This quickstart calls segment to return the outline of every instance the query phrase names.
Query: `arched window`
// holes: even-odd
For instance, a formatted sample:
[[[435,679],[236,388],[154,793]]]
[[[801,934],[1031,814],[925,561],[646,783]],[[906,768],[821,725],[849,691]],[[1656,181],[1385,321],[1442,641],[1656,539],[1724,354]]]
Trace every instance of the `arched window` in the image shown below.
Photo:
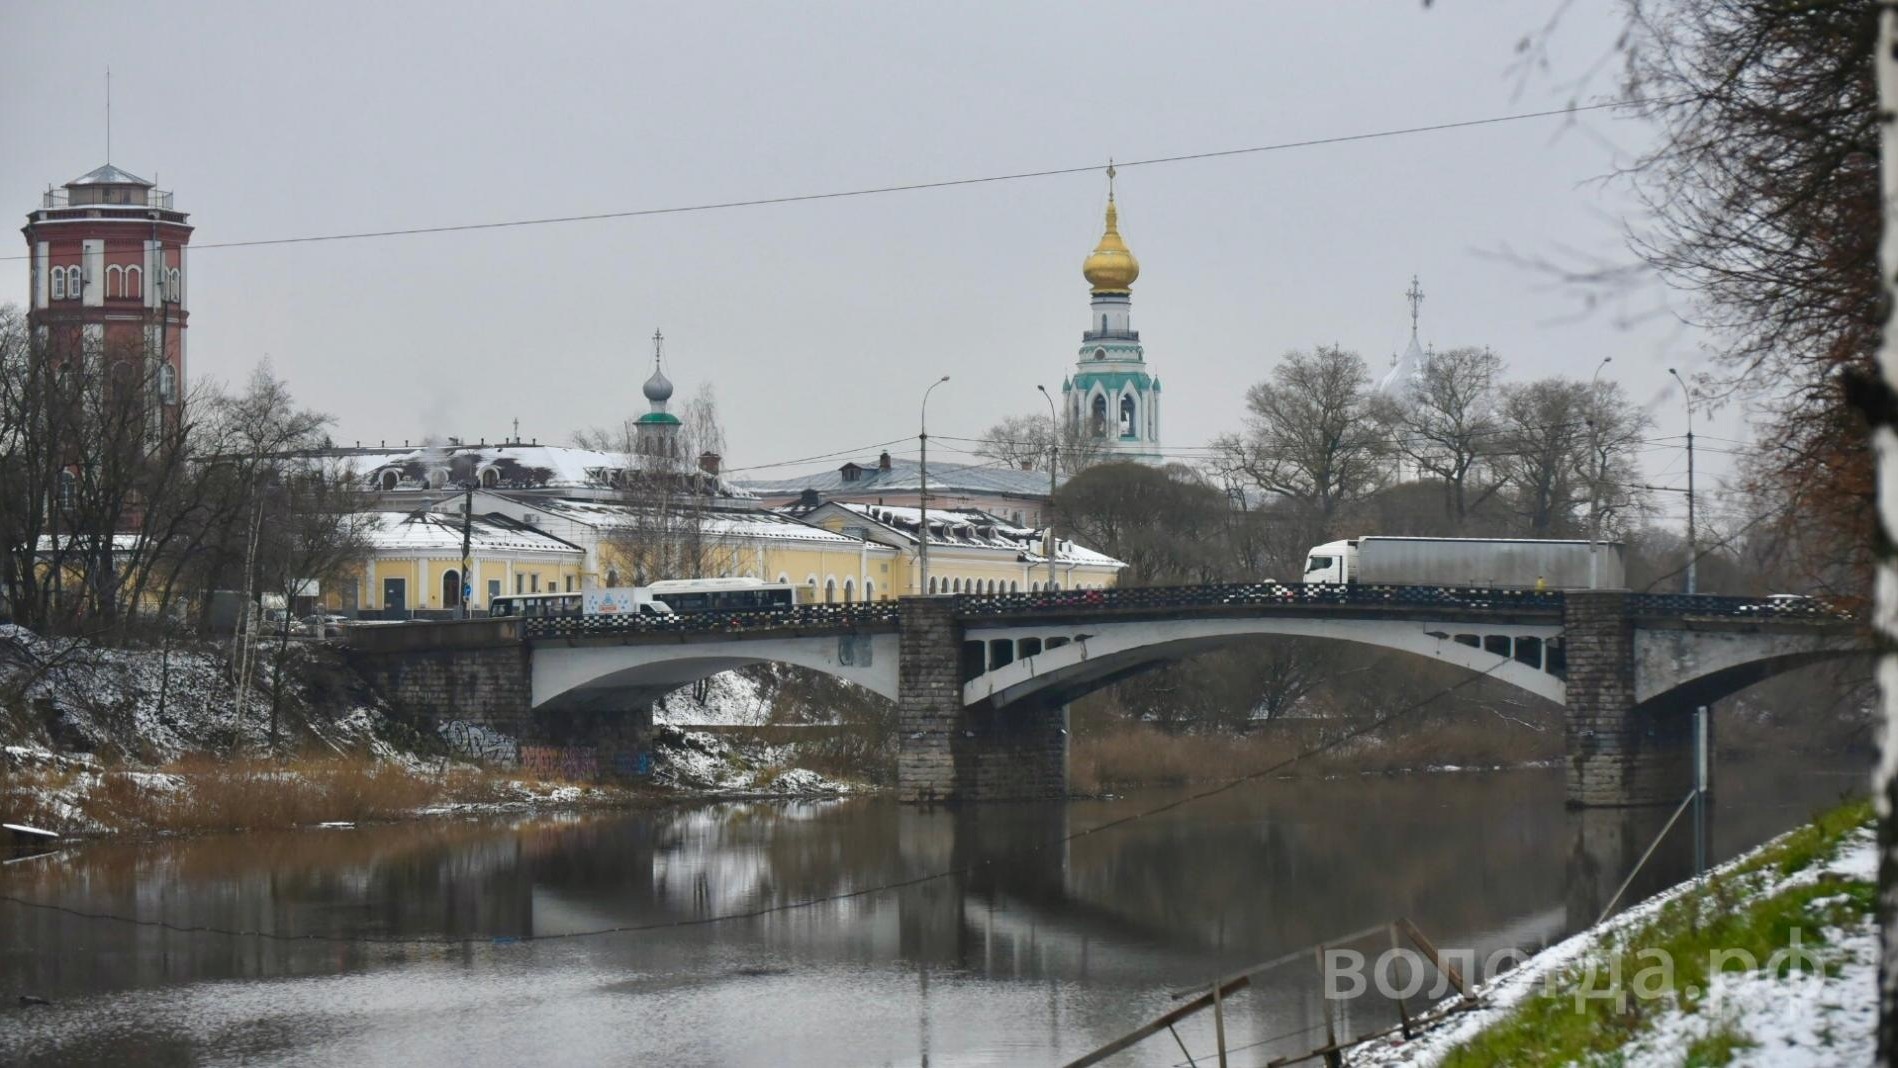
[[[63,300],[66,296],[66,275],[63,268],[55,267],[50,271],[50,300]]]
[[[854,599],[855,589],[854,580],[846,579],[843,585],[843,603],[848,604],[853,603]]]
[[[114,264],[107,267],[106,272],[106,296],[111,297],[120,297],[125,295],[122,288],[123,284],[123,268],[119,265]]]
[[[1104,395],[1096,395],[1092,403],[1092,409],[1090,427],[1090,433],[1095,437],[1102,437],[1106,436],[1107,402]]]
[[[75,503],[76,491],[76,477],[71,471],[63,470],[59,473],[57,482],[58,488],[58,505],[63,508],[71,509]]]
[[[396,489],[399,483],[400,475],[396,469],[389,469],[382,472],[379,482],[381,490],[392,491]]]
[[[1008,585],[1008,592],[1012,594],[1019,592],[1018,582],[1014,580],[1011,580]]]
[[[490,467],[480,472],[480,484],[486,488],[493,488],[499,485],[500,478],[498,469]]]
[[[962,581],[959,577],[951,581],[951,592],[959,595],[962,591]]]
[[[1102,313],[1101,320],[1101,333],[1105,334],[1108,330],[1108,316]],[[1104,354],[1104,350],[1097,350],[1096,358],[1101,358]]]
[[[142,268],[135,266],[129,266],[124,269],[123,284],[123,296],[142,299],[144,295],[143,289]]]
[[[166,405],[172,405],[177,403],[178,397],[177,376],[176,369],[169,363],[160,363],[158,377],[158,391],[162,403]]]
[[[609,569],[606,574],[605,582],[607,587],[612,588],[619,586],[619,574],[616,569]]]
[[[776,580],[776,584],[789,584],[789,579],[788,574],[784,573],[780,573]]]
[[[828,604],[836,602],[836,596],[837,590],[835,578],[827,578],[824,587],[824,603]]]
[[[863,599],[866,603],[875,600],[876,589],[874,581],[866,579],[864,586],[864,592]]]
[[[441,603],[444,608],[458,608],[461,603],[462,584],[459,570],[449,569],[442,574]]]
[[[931,595],[935,594],[937,591],[937,579],[932,577],[928,580],[927,593]]]
[[[170,268],[166,276],[166,298],[169,303],[181,303],[181,297],[180,272],[178,268]]]
[[[1138,424],[1136,418],[1136,404],[1132,394],[1124,394],[1121,399],[1120,408],[1120,437],[1125,438],[1134,438],[1138,436]]]

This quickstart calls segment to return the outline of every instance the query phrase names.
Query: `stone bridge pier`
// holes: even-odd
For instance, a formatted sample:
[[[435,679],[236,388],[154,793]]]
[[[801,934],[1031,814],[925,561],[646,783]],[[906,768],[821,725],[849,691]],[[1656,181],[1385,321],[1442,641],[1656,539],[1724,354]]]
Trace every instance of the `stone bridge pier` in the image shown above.
[[[1637,700],[1636,621],[1628,610],[1628,590],[1571,591],[1565,596],[1564,625],[1567,646],[1566,759],[1567,799],[1571,807],[1613,807],[1675,803],[1684,798],[1693,784],[1693,707],[1665,697],[1643,703]]]
[[[1066,704],[1028,700],[997,708],[991,700],[965,706],[964,633],[953,598],[903,597],[898,672],[898,796],[905,801],[988,800],[1026,800],[1067,795],[1068,737]]]

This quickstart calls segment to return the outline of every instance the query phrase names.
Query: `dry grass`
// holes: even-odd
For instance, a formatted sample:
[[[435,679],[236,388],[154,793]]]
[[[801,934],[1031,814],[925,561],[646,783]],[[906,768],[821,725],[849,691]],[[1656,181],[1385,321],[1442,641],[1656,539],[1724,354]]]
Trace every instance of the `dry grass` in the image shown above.
[[[1265,771],[1352,729],[1351,721],[1304,721],[1284,724],[1245,735],[1222,733],[1172,734],[1139,722],[1118,719],[1075,734],[1070,751],[1070,785],[1075,793],[1090,794],[1111,790],[1227,781]],[[1450,765],[1469,767],[1509,767],[1561,756],[1560,733],[1498,721],[1421,723],[1349,740],[1295,764],[1296,773],[1395,772]]]
[[[359,757],[314,757],[281,762],[259,759],[220,760],[195,755],[166,766],[157,772],[116,769],[93,773],[58,770],[14,774],[4,785],[4,807],[11,817],[61,831],[94,830],[191,833],[288,828],[330,822],[361,822],[403,818],[429,806],[456,803],[487,803],[521,800],[517,773],[459,768],[440,773],[412,771],[396,764]],[[531,781],[528,786],[542,792],[568,783]],[[65,805],[48,803],[56,795]]]

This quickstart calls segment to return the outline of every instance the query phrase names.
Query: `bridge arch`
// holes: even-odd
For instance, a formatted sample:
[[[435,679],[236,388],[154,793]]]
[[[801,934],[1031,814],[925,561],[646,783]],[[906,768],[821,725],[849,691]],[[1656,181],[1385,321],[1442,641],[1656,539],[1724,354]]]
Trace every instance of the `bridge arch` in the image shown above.
[[[531,700],[533,709],[596,708],[642,704],[720,672],[761,663],[782,663],[830,675],[895,700],[898,694],[898,636],[892,633],[797,635],[737,642],[723,635],[705,635],[700,640],[555,644],[537,644],[532,657]]]
[[[1683,707],[1710,704],[1775,675],[1817,663],[1868,654],[1870,650],[1855,636],[1832,633],[1760,633],[1754,630],[1721,631],[1701,629],[1639,629],[1634,640],[1635,707],[1666,705]]]
[[[1069,701],[1161,663],[1224,647],[1248,637],[1272,635],[1332,639],[1411,653],[1487,675],[1558,704],[1566,703],[1565,681],[1549,671],[1563,630],[1559,625],[1377,619],[1321,619],[1271,616],[1069,624],[968,627],[966,639],[1000,651],[1003,643],[1022,655],[990,656],[984,670],[964,683],[965,705],[988,701],[1000,707],[1034,696]],[[1536,664],[1520,662],[1513,653],[1530,647],[1537,650]]]

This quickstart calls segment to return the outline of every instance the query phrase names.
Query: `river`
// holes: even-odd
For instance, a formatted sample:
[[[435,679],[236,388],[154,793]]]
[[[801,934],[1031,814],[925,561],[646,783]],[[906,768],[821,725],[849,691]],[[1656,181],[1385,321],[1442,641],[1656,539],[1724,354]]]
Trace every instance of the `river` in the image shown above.
[[[1092,834],[1085,832],[1181,795],[1164,793],[1065,804],[919,809],[876,798],[796,803],[735,802],[649,811],[449,820],[149,842],[101,842],[0,867],[0,892],[76,910],[336,940],[287,941],[169,930],[0,903],[0,1062],[57,1065],[289,1063],[357,1067],[375,1064],[998,1065],[1062,1063],[1178,1004],[1169,993],[1246,965],[1303,950],[1227,1003],[1227,1039],[1252,1063],[1319,1045],[1325,1030],[1312,944],[1403,916],[1445,948],[1538,947],[1592,921],[1667,815],[1656,811],[1565,811],[1559,770],[1289,781],[1250,785]],[[1717,861],[1758,843],[1862,785],[1864,770],[1721,766],[1709,853]],[[1690,873],[1692,834],[1683,820],[1631,893],[1649,893]],[[1164,1030],[1112,1063],[1150,1065],[1184,1063]],[[1395,1008],[1369,1000],[1341,1008],[1341,1026],[1378,1027]],[[1212,1020],[1205,1012],[1179,1028],[1194,1057],[1210,1053]],[[827,902],[719,923],[692,921],[818,898]],[[536,941],[565,932],[656,924],[647,931]],[[456,946],[364,943],[363,938],[471,939]],[[962,868],[963,873],[881,891],[883,885]],[[17,1006],[20,993],[52,1000],[52,1006]]]

